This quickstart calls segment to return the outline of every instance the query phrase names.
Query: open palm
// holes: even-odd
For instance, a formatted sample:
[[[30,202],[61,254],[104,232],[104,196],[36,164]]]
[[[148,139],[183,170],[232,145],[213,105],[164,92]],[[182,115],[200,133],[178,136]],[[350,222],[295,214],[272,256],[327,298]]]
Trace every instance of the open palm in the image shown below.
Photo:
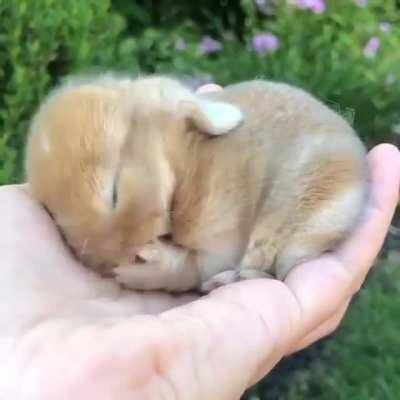
[[[121,290],[114,282],[102,279],[75,261],[64,246],[52,221],[41,207],[32,200],[26,186],[5,186],[0,189],[0,207],[2,259],[0,285],[0,398],[37,400],[124,399],[238,399],[246,388],[266,374],[283,356],[302,348],[332,331],[339,323],[352,297],[360,287],[381,246],[397,203],[400,178],[400,153],[391,145],[379,145],[369,153],[372,176],[371,197],[364,218],[352,236],[337,251],[296,267],[283,282],[272,280],[245,281],[223,287],[202,298],[188,295],[175,296],[159,293],[139,293]]]

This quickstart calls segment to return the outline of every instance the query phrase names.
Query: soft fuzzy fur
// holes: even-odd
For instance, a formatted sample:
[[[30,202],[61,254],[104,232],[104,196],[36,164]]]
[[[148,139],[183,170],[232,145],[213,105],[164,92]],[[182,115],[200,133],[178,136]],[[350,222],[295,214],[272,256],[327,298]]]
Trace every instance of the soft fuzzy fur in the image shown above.
[[[351,128],[341,117],[303,91],[284,84],[261,81],[253,81],[230,86],[221,91],[204,95],[196,95],[174,80],[160,77],[143,78],[136,80],[102,77],[97,79],[67,84],[50,96],[40,109],[33,121],[27,152],[28,179],[34,194],[49,210],[75,253],[86,264],[104,273],[113,273],[118,280],[131,288],[181,290],[197,288],[207,291],[218,285],[234,280],[272,275],[282,280],[293,266],[333,248],[355,224],[365,202],[366,188],[366,168],[364,147]]]

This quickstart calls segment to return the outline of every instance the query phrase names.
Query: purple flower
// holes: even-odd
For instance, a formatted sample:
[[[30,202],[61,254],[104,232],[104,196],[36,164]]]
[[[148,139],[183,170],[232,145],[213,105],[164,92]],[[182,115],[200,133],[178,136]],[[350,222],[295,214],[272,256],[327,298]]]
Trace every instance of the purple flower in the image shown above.
[[[252,46],[255,51],[259,54],[273,53],[274,52],[279,48],[279,40],[274,34],[270,33],[266,32],[268,33],[260,33],[256,35],[252,38]]]
[[[181,38],[180,38],[176,40],[175,44],[175,48],[178,50],[185,50],[187,48],[187,44],[185,40]]]
[[[366,58],[375,58],[378,51],[380,47],[380,39],[377,37],[371,37],[366,44],[363,51]]]
[[[358,5],[359,7],[363,7],[367,6],[368,2],[368,0],[354,0],[357,6]]]
[[[314,13],[319,14],[323,13],[326,9],[326,5],[324,0],[297,0],[297,6],[303,9],[309,9],[313,11]]]
[[[381,22],[379,25],[380,30],[385,33],[387,33],[391,31],[391,24],[388,22]]]
[[[208,54],[217,52],[221,50],[223,46],[222,46],[221,42],[218,41],[214,39],[209,36],[204,36],[201,41],[199,45],[199,49],[202,54]]]

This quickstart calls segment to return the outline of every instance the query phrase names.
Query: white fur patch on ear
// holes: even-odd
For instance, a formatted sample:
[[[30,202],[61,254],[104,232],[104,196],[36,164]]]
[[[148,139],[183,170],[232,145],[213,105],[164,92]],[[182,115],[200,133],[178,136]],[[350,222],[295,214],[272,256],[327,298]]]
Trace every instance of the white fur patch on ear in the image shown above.
[[[238,126],[244,118],[242,111],[236,106],[223,102],[218,102],[209,100],[197,99],[186,99],[179,102],[179,110],[184,116],[194,123],[195,126],[201,131],[210,135],[222,135],[227,133]]]
[[[214,135],[221,135],[227,133],[238,126],[243,120],[244,116],[241,110],[237,107],[233,105],[227,103],[210,101],[206,100],[200,100],[199,103],[200,111],[208,121],[209,128],[207,133]]]

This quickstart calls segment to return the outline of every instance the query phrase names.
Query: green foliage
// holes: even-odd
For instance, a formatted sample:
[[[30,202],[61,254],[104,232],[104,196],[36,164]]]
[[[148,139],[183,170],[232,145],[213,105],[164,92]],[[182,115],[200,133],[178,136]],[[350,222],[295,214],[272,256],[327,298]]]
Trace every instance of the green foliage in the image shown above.
[[[225,5],[225,14],[213,14],[217,6],[207,9],[210,2],[200,1],[197,5],[197,19],[193,12],[193,4],[185,6],[178,4],[168,13],[163,1],[159,2],[160,11],[158,16],[149,11],[145,19],[147,26],[136,25],[135,34],[139,36],[137,52],[139,64],[147,71],[191,75],[208,75],[219,83],[224,84],[246,79],[263,78],[293,83],[310,91],[354,122],[359,133],[369,142],[378,142],[389,138],[394,126],[400,122],[400,51],[400,29],[399,24],[400,12],[394,0],[369,0],[367,6],[359,7],[354,0],[328,0],[326,11],[319,15],[283,1],[275,1],[275,6],[263,12],[252,0],[241,0],[241,7]],[[252,37],[261,32],[271,32],[279,39],[279,50],[259,55],[251,46]],[[223,50],[206,55],[199,51],[201,36],[209,33],[222,42]],[[380,40],[378,52],[370,57],[364,55],[364,49],[371,37]],[[118,5],[128,12],[130,2],[120,0]],[[177,48],[178,40],[185,40],[186,49]],[[386,33],[382,22],[391,24]]]
[[[337,104],[341,110],[349,108],[354,110],[357,130],[366,138],[377,141],[385,139],[392,126],[400,121],[399,107],[400,87],[400,31],[397,22],[400,14],[393,1],[370,0],[365,8],[356,5],[354,1],[344,0],[329,1],[325,14],[317,15],[291,6],[281,6],[277,12],[280,17],[272,22],[260,22],[264,29],[271,29],[278,37],[282,38],[282,48],[272,57],[272,62],[264,57],[260,63],[260,71],[273,78],[291,82],[306,88],[328,103]],[[371,36],[379,38],[381,45],[374,58],[366,57],[363,50]],[[390,32],[383,32],[380,27],[382,21],[391,22]],[[252,30],[256,31],[259,25],[255,24]]]
[[[385,263],[371,276],[368,284],[360,293],[338,333],[332,338],[327,340],[322,348],[315,347],[308,352],[308,358],[301,361],[287,360],[269,377],[249,392],[247,399],[290,400],[397,400],[400,392],[400,350],[399,345],[400,317],[400,269],[397,263]],[[291,375],[287,369],[288,364],[292,368]],[[293,369],[293,365],[301,368]]]
[[[32,113],[49,88],[64,74],[95,66],[112,67],[117,56],[121,58],[124,49],[119,39],[119,35],[124,26],[124,21],[119,15],[109,13],[109,0],[88,0],[82,1],[56,0],[0,0],[0,89],[2,94],[0,102],[0,183],[13,182],[21,177],[21,156],[28,123]]]

